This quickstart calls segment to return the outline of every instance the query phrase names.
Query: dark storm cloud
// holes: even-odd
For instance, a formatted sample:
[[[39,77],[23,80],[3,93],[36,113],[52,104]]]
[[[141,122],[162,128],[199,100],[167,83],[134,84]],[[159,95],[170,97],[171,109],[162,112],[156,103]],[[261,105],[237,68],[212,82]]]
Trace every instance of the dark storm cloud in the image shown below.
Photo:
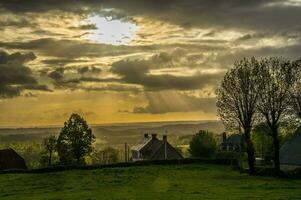
[[[51,38],[45,38],[41,39],[33,40],[25,42],[0,42],[0,46],[13,49],[17,49],[34,50],[41,52],[45,55],[52,56],[60,58],[64,58],[65,60],[78,57],[91,57],[112,56],[116,56],[131,53],[137,52],[141,52],[145,47],[126,46],[126,45],[117,46],[105,44],[96,43],[74,40],[59,40]]]
[[[71,29],[86,30],[96,30],[97,29],[96,24],[83,24],[85,25],[81,25],[77,27],[70,27]]]
[[[0,0],[0,5],[4,8],[9,11],[16,12],[44,12],[56,10],[78,13],[82,14],[83,13],[90,12],[94,10],[100,9],[101,1],[93,0],[69,0],[65,1],[57,0],[43,0],[43,2],[41,2],[34,0],[28,0],[25,2],[22,0],[12,0],[14,1],[6,0]]]
[[[23,90],[27,89],[28,90],[38,90],[49,91],[48,87],[44,85],[40,85],[34,77],[33,77],[31,69],[25,66],[24,64],[29,61],[34,60],[36,57],[32,52],[24,54],[18,53],[9,54],[4,51],[0,51],[0,98],[8,98],[12,97],[19,96]]]
[[[216,108],[215,104],[216,100],[215,98],[204,97],[204,98],[192,96],[186,94],[182,94],[177,92],[173,92],[171,93],[164,94],[158,93],[146,93],[146,97],[148,101],[148,105],[144,107],[136,107],[131,111],[134,113],[142,113],[161,114],[175,112],[185,112],[202,111],[206,113],[212,113],[216,112]]]
[[[158,69],[168,66],[168,63],[170,63],[170,59],[167,55],[163,57],[154,56],[150,59],[132,60],[123,60],[113,63],[111,70],[114,73],[120,76],[122,81],[126,83],[142,85],[147,90],[170,90],[168,89],[186,90],[201,89],[209,85],[215,85],[222,77],[224,73],[206,74],[196,73],[192,75],[183,76],[179,75],[179,76],[168,74],[151,74],[150,70],[154,69]],[[163,62],[165,65],[161,66]]]
[[[300,6],[293,6],[283,5],[284,1],[276,0],[268,0],[270,1],[258,0],[251,1],[247,0],[231,0],[227,1],[221,0],[189,0],[183,1],[179,0],[173,1],[155,1],[145,0],[140,1],[136,0],[132,1],[119,1],[110,1],[112,7],[118,8],[133,16],[144,16],[179,25],[188,28],[198,26],[204,28],[239,28],[258,30],[267,30],[271,29],[275,30],[293,28],[299,24],[299,20],[301,16]]]
[[[54,69],[53,71],[49,72],[48,76],[54,80],[57,81],[61,80],[63,78],[65,69],[61,67]]]
[[[218,0],[213,1],[211,0],[165,0],[161,1],[145,0],[129,0],[125,1],[113,0],[102,0],[104,1],[88,0],[84,1],[76,0],[63,1],[57,0],[46,0],[42,2],[31,0],[26,1],[16,0],[12,1],[0,0],[1,7],[12,12],[45,12],[53,10],[59,10],[68,12],[72,12],[76,14],[101,14],[115,16],[122,18],[126,16],[142,16],[178,25],[189,28],[191,27],[200,26],[204,28],[208,27],[225,28],[239,28],[258,30],[264,30],[295,29],[299,22],[301,16],[300,5],[290,6],[289,1],[273,0],[228,0],[230,1]],[[106,9],[113,9],[108,12]]]
[[[151,52],[155,50],[169,49],[180,48],[184,49],[188,49],[192,51],[219,51],[227,49],[225,46],[216,44],[177,44],[147,45],[146,46],[142,45],[136,46],[122,45],[118,46],[106,44],[96,43],[85,41],[71,40],[67,40],[63,39],[61,40],[50,38],[45,38],[41,39],[33,40],[22,42],[0,42],[0,46],[10,49],[33,50],[41,53],[46,56],[58,57],[52,60],[50,59],[43,61],[49,64],[64,64],[69,60],[76,58],[85,57],[96,57],[113,56],[126,55],[134,53],[145,52]],[[76,60],[74,62],[80,62],[82,61]],[[58,61],[57,63],[54,61]]]

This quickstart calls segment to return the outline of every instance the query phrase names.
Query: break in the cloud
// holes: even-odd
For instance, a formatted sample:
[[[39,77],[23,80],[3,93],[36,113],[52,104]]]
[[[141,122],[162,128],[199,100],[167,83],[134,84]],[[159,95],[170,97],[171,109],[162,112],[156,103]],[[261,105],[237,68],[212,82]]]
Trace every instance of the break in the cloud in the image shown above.
[[[297,0],[231,0],[227,1],[219,0],[166,0],[162,1],[144,0],[101,0],[44,0],[43,3],[35,0],[16,0],[12,1],[0,0],[0,104],[1,112],[0,117],[2,125],[22,122],[28,125],[61,123],[66,114],[76,110],[86,114],[92,111],[97,115],[88,115],[91,123],[121,121],[200,119],[216,119],[214,90],[226,71],[235,61],[244,57],[283,56],[293,60],[299,58],[301,49],[301,1]],[[46,116],[54,110],[57,117]],[[27,111],[26,105],[31,105],[31,112]],[[39,113],[46,113],[44,119]],[[68,105],[64,102],[68,100]],[[31,115],[32,120],[28,120]]]

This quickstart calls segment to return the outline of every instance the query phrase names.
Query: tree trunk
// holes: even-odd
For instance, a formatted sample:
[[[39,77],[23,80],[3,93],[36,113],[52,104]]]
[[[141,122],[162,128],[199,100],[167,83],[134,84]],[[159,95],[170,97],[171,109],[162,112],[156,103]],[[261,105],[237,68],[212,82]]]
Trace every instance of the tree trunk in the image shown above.
[[[280,174],[280,168],[279,151],[280,147],[278,133],[278,129],[277,127],[273,127],[272,129],[272,133],[274,149],[274,164],[275,172],[276,176],[279,176]]]
[[[49,155],[48,166],[51,166],[52,154],[52,152],[49,152]]]
[[[255,174],[255,165],[254,148],[253,143],[250,137],[251,129],[252,128],[245,128],[245,135],[244,133],[245,140],[247,147],[248,160],[249,170],[249,174],[251,175]]]
[[[80,157],[78,155],[76,159],[77,159],[77,165],[80,165]]]

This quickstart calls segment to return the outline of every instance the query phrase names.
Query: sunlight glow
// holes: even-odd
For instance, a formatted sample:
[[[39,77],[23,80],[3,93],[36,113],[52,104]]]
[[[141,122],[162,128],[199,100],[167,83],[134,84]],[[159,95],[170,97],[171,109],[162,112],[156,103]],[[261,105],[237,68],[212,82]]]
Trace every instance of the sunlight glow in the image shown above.
[[[92,31],[91,34],[87,34],[87,39],[97,42],[102,43],[116,45],[124,45],[129,43],[134,39],[136,31],[138,30],[138,26],[136,24],[126,21],[115,19],[109,19],[105,17],[101,16],[92,16],[88,18],[88,23],[90,23],[95,24],[97,29]]]

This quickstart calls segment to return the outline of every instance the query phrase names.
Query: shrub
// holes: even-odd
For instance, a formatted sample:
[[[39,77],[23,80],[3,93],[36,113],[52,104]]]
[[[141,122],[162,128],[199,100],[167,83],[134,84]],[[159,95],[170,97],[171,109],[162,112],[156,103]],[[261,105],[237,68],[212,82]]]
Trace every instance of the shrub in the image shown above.
[[[213,134],[210,132],[202,130],[201,130],[195,135],[194,135],[191,141],[189,146],[189,150],[190,154],[194,157],[210,157],[214,155],[216,151],[216,142],[214,138],[213,139]]]

